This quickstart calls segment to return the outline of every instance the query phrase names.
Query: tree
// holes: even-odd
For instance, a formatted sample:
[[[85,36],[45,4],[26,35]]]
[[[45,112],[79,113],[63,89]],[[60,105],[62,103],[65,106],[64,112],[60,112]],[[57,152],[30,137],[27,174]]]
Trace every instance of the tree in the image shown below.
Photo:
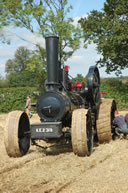
[[[7,73],[6,79],[9,87],[14,87],[23,86],[21,87],[30,86],[35,86],[39,87],[40,91],[44,89],[44,82],[46,78],[45,60],[43,60],[40,54],[41,53],[45,50],[43,49],[39,51],[38,50],[32,51],[22,46],[15,51],[14,58],[12,59],[7,60],[6,64],[5,65],[5,70]]]
[[[9,73],[16,72],[20,72],[24,71],[27,66],[27,62],[29,59],[31,55],[30,49],[29,51],[27,48],[26,48],[22,46],[18,48],[15,53],[14,58],[15,59],[11,59],[7,60],[6,64],[5,65],[5,72]]]
[[[0,73],[0,88],[3,88],[8,87],[8,81],[5,79],[4,78]]]
[[[5,16],[5,14],[3,10],[2,0],[0,0],[0,42],[4,43],[8,43],[9,45],[10,41],[9,40],[5,38],[4,31],[2,28],[4,25],[5,27],[5,21],[4,23],[5,19],[4,14]],[[3,15],[1,14],[4,13]]]
[[[33,87],[36,86],[35,77],[35,73],[32,73],[28,71],[24,71],[20,72],[15,72],[8,74],[6,79],[8,82],[8,87],[25,87],[29,86]]]
[[[113,71],[115,71],[117,75],[118,74],[122,72],[120,71],[128,67],[128,1],[126,0],[107,0],[105,1],[103,11],[99,12],[95,10],[91,11],[86,18],[83,18],[78,21],[81,25],[83,33],[82,34],[85,42],[85,46],[86,46],[92,42],[96,44],[97,45],[97,49],[100,54],[102,54],[102,58],[96,63],[98,63],[100,67],[106,67],[106,72],[109,73]]]
[[[77,81],[80,83],[84,80],[84,78],[81,74],[77,74],[75,78],[72,80]]]
[[[0,7],[2,7],[1,12],[2,17],[1,22],[2,26],[8,25],[11,24],[15,25],[14,24],[18,27],[23,27],[30,31],[32,33],[36,32],[40,34],[43,38],[48,35],[55,35],[59,36],[60,39],[59,44],[59,59],[62,64],[70,57],[71,57],[75,50],[79,48],[80,39],[79,36],[79,29],[74,27],[72,23],[73,21],[72,19],[67,17],[67,15],[70,11],[72,7],[67,7],[67,0],[13,0],[1,0]],[[41,56],[44,57],[45,55]],[[39,49],[39,44],[38,47]]]
[[[28,86],[34,86],[36,84],[35,81],[35,72],[31,72],[26,70],[27,66],[27,62],[28,62],[31,56],[32,52],[26,48],[22,46],[15,51],[14,58],[12,59],[7,60],[6,64],[5,65],[5,70],[7,73],[6,79],[9,87]]]
[[[40,90],[42,93],[44,90],[44,83],[47,77],[46,72],[46,62],[45,58],[42,57],[42,55],[45,55],[45,50],[40,47],[39,46],[39,50],[35,50],[33,51],[31,56],[27,62],[27,65],[26,70],[32,73],[35,73],[35,81],[37,85],[39,91]]]
[[[44,35],[46,36],[50,35],[54,35],[56,34],[59,38],[59,60],[62,65],[69,57],[71,57],[74,52],[79,48],[80,40],[80,31],[78,27],[76,29],[74,26],[72,23],[73,23],[73,19],[71,18],[67,18],[67,14],[69,13],[72,8],[71,6],[66,9],[67,1],[68,0],[47,0],[45,1],[48,7],[48,13],[45,18],[45,23],[46,27],[44,31]]]

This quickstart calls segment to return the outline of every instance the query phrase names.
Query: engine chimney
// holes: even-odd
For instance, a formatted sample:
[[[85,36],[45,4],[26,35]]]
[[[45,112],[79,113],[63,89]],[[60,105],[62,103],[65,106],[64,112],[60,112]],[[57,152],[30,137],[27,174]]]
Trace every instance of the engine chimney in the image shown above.
[[[48,90],[58,89],[59,82],[58,79],[58,70],[59,72],[58,67],[58,48],[59,38],[55,36],[49,36],[51,37],[46,37],[46,47],[47,63],[47,81],[46,86]]]

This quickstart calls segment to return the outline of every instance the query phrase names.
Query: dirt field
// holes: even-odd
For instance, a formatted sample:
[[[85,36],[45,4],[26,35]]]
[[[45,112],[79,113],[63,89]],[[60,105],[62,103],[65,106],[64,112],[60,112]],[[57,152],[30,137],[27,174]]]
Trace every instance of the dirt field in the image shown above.
[[[37,147],[31,146],[30,150],[28,154],[20,158],[9,158],[5,151],[3,135],[3,127],[4,127],[7,115],[0,115],[0,193],[65,193],[128,193],[128,140],[120,140],[112,141],[109,143],[100,145],[94,148],[94,151],[90,157],[86,157],[82,158],[75,156],[72,151],[71,145],[65,146],[60,147],[59,145],[45,152],[41,149]],[[35,114],[30,121],[34,122],[38,118]],[[124,114],[125,112],[121,112]]]

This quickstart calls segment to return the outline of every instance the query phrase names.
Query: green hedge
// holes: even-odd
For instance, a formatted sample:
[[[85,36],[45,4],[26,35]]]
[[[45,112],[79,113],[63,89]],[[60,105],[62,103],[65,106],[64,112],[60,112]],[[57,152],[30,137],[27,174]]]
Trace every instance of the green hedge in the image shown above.
[[[121,109],[128,109],[128,85],[126,81],[126,83],[122,83],[124,82],[118,78],[105,78],[107,79],[102,79],[101,82],[101,90],[102,92],[106,92],[108,93],[103,96],[106,98],[111,98],[115,99],[120,110]]]
[[[15,88],[0,88],[0,112],[2,113],[6,113],[15,110],[24,110],[26,102],[26,97],[27,95],[31,95],[32,104],[37,102],[37,98],[39,94],[39,93],[35,87],[17,87]],[[111,98],[115,99],[120,110],[121,109],[128,109],[128,82],[124,82],[121,80],[117,78],[108,78],[106,79],[101,79],[101,90],[102,92],[106,92],[109,93],[103,96],[106,98]],[[35,108],[31,109],[34,110],[34,109]]]
[[[25,109],[26,99],[27,95],[30,95],[31,97],[32,103],[36,103],[37,99],[37,96],[38,92],[36,88],[30,87],[17,87],[15,88],[0,88],[0,111],[1,113],[5,113],[15,110],[23,110]]]

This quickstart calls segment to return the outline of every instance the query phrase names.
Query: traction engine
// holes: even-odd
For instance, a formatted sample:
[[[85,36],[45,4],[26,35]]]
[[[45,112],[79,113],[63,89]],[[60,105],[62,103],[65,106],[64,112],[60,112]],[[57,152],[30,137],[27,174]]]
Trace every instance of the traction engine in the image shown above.
[[[96,139],[100,143],[111,141],[113,132],[112,128],[112,124],[114,117],[114,113],[116,109],[116,104],[114,100],[110,99],[105,99],[101,100],[100,93],[100,78],[99,71],[96,65],[89,68],[87,83],[85,84],[73,83],[69,77],[69,73],[68,66],[61,66],[58,60],[58,48],[59,38],[54,36],[46,38],[47,67],[47,80],[45,83],[45,87],[46,91],[39,97],[36,105],[38,114],[40,118],[40,122],[30,124],[29,118],[25,112],[19,111],[14,111],[9,113],[5,128],[5,145],[8,155],[15,157],[24,155],[28,152],[30,145],[30,139],[35,146],[37,140],[42,140],[48,143],[57,142],[63,139],[71,141],[72,147],[74,154],[79,156],[83,156],[90,155],[93,149],[93,143]]]

